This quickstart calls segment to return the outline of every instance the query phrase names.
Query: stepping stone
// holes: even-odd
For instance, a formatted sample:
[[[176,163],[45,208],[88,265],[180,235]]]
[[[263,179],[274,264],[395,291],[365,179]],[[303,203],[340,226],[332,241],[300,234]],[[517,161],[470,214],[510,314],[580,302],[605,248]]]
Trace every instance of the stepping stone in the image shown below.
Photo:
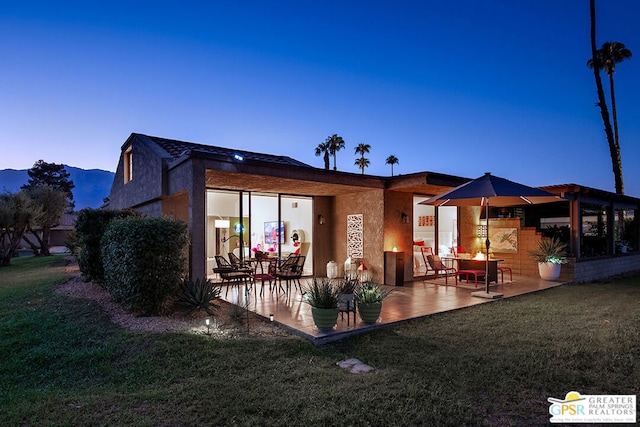
[[[357,359],[352,358],[337,363],[338,366],[352,373],[358,373],[369,372],[375,368],[365,364]]]

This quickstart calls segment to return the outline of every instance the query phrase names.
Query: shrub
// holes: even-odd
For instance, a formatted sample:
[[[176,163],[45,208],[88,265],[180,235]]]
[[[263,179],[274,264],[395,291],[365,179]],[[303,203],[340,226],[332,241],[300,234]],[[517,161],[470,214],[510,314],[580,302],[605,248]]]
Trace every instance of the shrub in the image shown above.
[[[199,278],[194,281],[186,280],[182,282],[179,297],[179,302],[182,306],[187,307],[190,311],[194,311],[201,309],[211,315],[215,314],[213,309],[218,308],[220,306],[212,302],[212,300],[219,298],[221,294],[222,289],[220,284],[214,283],[209,279],[201,279]]]
[[[112,221],[103,236],[101,245],[104,268],[105,285],[116,301],[120,302],[125,308],[147,314],[159,314],[166,299],[177,294],[185,268],[185,251],[187,243],[187,226],[184,222],[166,218],[141,218],[131,217]]]
[[[340,301],[341,294],[341,290],[339,286],[335,286],[330,279],[324,278],[313,277],[312,282],[305,290],[305,301],[313,307],[320,308],[337,308]]]
[[[104,283],[104,270],[100,248],[101,240],[110,222],[115,219],[138,215],[132,211],[123,211],[92,209],[88,208],[80,211],[75,224],[75,238],[73,242],[74,246],[72,249],[76,256],[80,270],[84,280]]]
[[[393,289],[383,289],[380,285],[375,283],[371,281],[366,281],[361,284],[357,287],[355,292],[354,297],[358,303],[382,303],[383,300],[392,293]]]

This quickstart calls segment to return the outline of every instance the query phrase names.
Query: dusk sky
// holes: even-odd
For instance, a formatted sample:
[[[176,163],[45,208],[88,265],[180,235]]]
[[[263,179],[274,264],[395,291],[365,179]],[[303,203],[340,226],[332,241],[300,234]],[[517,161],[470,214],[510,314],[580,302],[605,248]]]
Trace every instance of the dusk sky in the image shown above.
[[[390,175],[385,159],[392,154],[399,158],[395,174],[432,171],[473,178],[487,172],[532,186],[573,183],[614,191],[611,161],[599,111],[593,74],[585,65],[590,56],[589,0],[483,1],[304,1],[18,1],[0,0],[0,168],[27,169],[38,159],[89,169],[116,170],[121,145],[132,132],[226,147],[288,156],[317,167],[323,167],[323,158],[314,156],[314,148],[335,132],[344,138],[348,147],[337,154],[338,170],[356,172],[354,148],[359,143],[371,144],[369,175]],[[615,80],[625,193],[640,198],[640,0],[596,0],[598,47],[605,41],[622,41],[635,56],[617,66]],[[608,94],[608,78],[601,74]]]

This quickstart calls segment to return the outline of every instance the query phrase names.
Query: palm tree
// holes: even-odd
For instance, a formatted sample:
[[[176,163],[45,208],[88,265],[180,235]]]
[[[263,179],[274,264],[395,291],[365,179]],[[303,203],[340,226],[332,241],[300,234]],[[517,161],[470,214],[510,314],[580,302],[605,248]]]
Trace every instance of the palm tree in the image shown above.
[[[397,157],[393,155],[391,155],[386,159],[385,164],[391,165],[391,176],[395,175],[394,174],[394,167],[393,169],[394,164],[399,164],[399,161]]]
[[[333,136],[328,137],[324,144],[327,146],[329,153],[333,156],[334,162],[334,171],[338,170],[337,169],[336,162],[336,153],[341,149],[345,148],[345,142],[342,137],[341,137],[336,134],[331,135]]]
[[[315,155],[318,156],[324,154],[324,168],[328,171],[330,167],[329,156],[329,147],[327,143],[321,143],[317,146],[315,150]]]
[[[596,45],[596,27],[595,0],[590,0],[590,9],[591,27],[590,31],[592,58],[587,63],[593,70],[596,84],[598,99],[597,105],[599,106],[609,147],[614,175],[616,194],[624,194],[624,189],[620,151],[620,147],[616,142],[612,129],[610,118],[600,75],[601,67],[598,52]]]
[[[362,174],[364,174],[364,169],[370,165],[370,163],[369,159],[362,157],[357,159],[356,159],[354,164],[359,167],[362,171]]]
[[[355,154],[360,154],[362,159],[363,157],[364,159],[364,155],[370,152],[370,148],[372,147],[368,144],[360,143],[355,149]]]
[[[615,143],[619,146],[617,119],[614,84],[613,74],[615,71],[616,64],[625,60],[631,58],[632,54],[630,50],[626,48],[624,44],[619,42],[605,42],[600,49],[596,51],[596,55],[595,59],[590,59],[587,63],[590,68],[596,66],[600,69],[604,69],[609,78],[611,104]]]

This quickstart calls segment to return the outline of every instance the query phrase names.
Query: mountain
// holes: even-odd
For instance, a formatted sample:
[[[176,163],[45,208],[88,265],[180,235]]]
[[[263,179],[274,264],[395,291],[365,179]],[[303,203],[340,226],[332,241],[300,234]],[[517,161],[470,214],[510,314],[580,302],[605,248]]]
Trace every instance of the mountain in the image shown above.
[[[78,210],[89,207],[92,208],[99,208],[103,203],[103,199],[109,195],[114,176],[113,172],[96,169],[87,170],[65,165],[65,169],[70,175],[70,179],[74,182],[75,186],[73,190],[75,205],[75,209]],[[0,191],[18,192],[23,184],[27,184],[29,177],[26,169],[24,170],[5,169],[0,171]]]

